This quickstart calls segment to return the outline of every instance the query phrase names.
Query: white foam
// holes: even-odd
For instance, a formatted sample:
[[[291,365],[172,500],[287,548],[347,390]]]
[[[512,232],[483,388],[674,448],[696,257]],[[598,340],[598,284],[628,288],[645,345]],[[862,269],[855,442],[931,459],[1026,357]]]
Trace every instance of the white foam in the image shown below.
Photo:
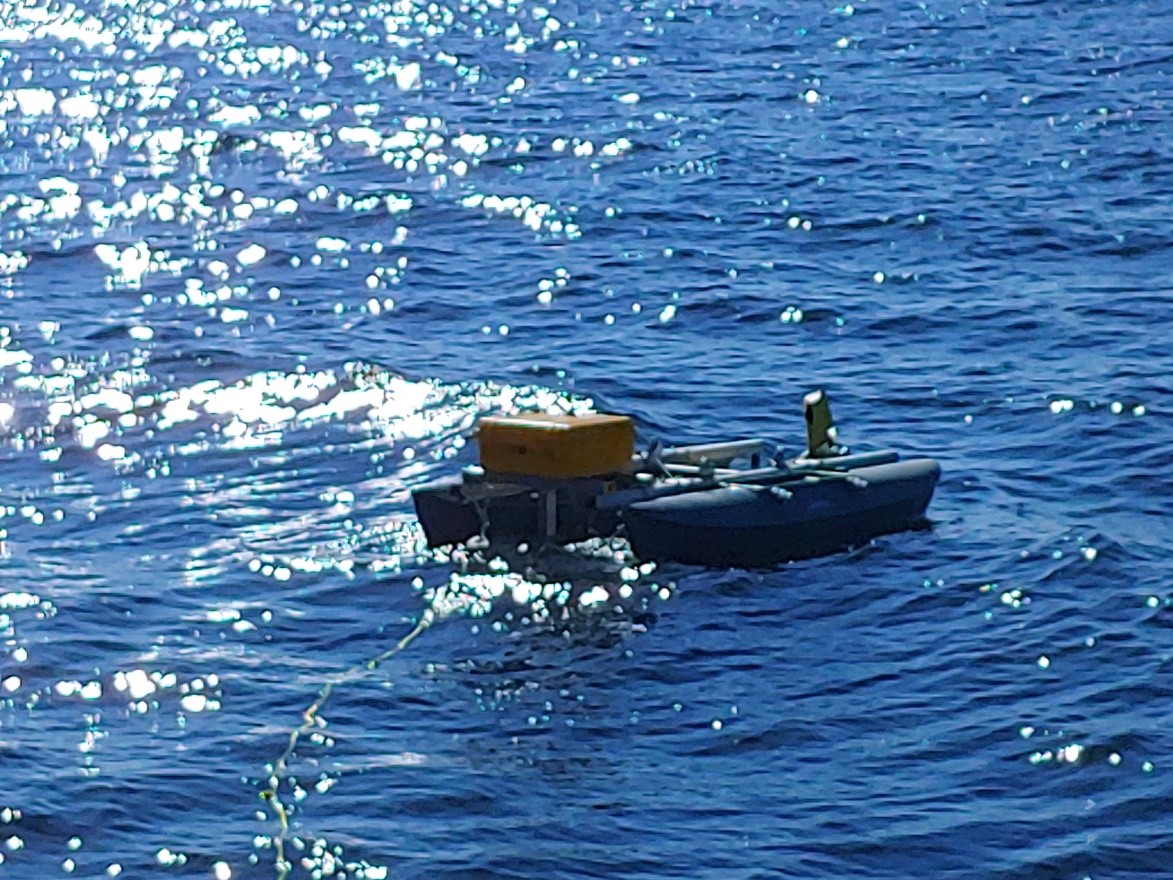
[[[418,63],[413,62],[396,67],[393,72],[394,78],[399,89],[405,91],[419,89],[421,85],[421,69]]]
[[[13,94],[21,114],[27,116],[47,115],[52,112],[56,104],[56,99],[49,89],[35,88],[16,89]]]
[[[150,267],[151,253],[147,244],[139,242],[120,251],[117,246],[106,243],[95,244],[94,251],[100,261],[109,267],[120,279],[131,285],[138,285]]]
[[[98,102],[91,94],[79,94],[61,98],[58,102],[57,107],[59,112],[66,117],[79,120],[88,120],[97,118],[100,114],[100,106]]]
[[[207,707],[208,699],[204,694],[192,693],[181,698],[180,703],[184,710],[191,712],[203,712]]]
[[[32,362],[32,356],[28,352],[17,349],[12,349],[0,348],[0,369],[28,364]]]
[[[412,199],[409,196],[392,194],[387,196],[384,201],[388,213],[394,214],[409,211],[413,205]]]
[[[25,268],[29,265],[29,260],[26,255],[19,251],[11,254],[5,254],[0,251],[0,275],[11,275]]]
[[[344,251],[349,248],[349,244],[346,240],[334,237],[327,236],[323,236],[317,239],[316,245],[317,249],[325,252],[336,253]]]
[[[7,611],[14,610],[22,610],[34,607],[40,604],[41,601],[40,596],[23,591],[0,594],[0,608]]]
[[[337,135],[339,139],[345,143],[364,146],[372,150],[379,148],[382,141],[381,136],[375,131],[368,127],[349,126],[338,129]]]
[[[261,261],[267,254],[266,248],[256,242],[245,247],[237,254],[236,259],[241,266],[251,266]]]
[[[171,48],[178,48],[182,46],[190,46],[194,48],[201,48],[206,45],[209,39],[208,34],[202,31],[194,30],[176,30],[168,35],[167,42]]]
[[[115,688],[120,691],[128,691],[133,700],[140,700],[154,693],[157,689],[156,685],[146,671],[142,669],[134,669],[125,673],[120,671],[115,674],[114,681]]]
[[[239,107],[226,105],[208,116],[208,121],[216,125],[224,126],[247,125],[258,122],[261,118],[261,112],[253,105],[246,105]]]
[[[453,145],[462,150],[467,154],[471,156],[479,156],[484,154],[488,150],[489,146],[487,137],[483,135],[477,135],[465,133],[458,136],[452,140]]]

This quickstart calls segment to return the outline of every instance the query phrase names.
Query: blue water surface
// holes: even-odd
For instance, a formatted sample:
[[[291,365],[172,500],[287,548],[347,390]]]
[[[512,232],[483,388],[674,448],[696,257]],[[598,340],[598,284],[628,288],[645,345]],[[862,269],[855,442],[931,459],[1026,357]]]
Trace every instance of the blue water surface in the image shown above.
[[[1173,688],[1173,346],[1173,7],[1166,3],[861,0],[857,3],[292,0],[7,0],[0,20],[0,877],[431,878],[1148,878],[1172,874]],[[409,490],[475,459],[470,430],[479,414],[586,406],[636,415],[643,443],[766,435],[798,450],[803,392],[827,388],[848,443],[934,455],[945,468],[927,530],[883,538],[847,554],[761,571],[638,566],[618,543],[525,563],[425,552]]]

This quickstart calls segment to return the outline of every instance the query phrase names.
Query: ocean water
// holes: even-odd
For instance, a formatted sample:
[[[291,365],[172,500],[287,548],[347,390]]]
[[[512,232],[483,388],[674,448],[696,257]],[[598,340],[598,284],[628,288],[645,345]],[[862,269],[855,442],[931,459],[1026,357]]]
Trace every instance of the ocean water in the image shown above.
[[[1164,3],[861,0],[853,3],[210,0],[22,0],[0,8],[0,877],[431,878],[1147,878],[1173,875],[1173,684],[1173,346],[1173,6]],[[635,414],[644,443],[764,435],[798,448],[803,392],[827,388],[847,443],[934,455],[945,467],[927,530],[883,538],[847,554],[761,571],[638,566],[616,545],[524,563],[425,552],[409,490],[473,459],[468,433],[478,414],[586,406]]]

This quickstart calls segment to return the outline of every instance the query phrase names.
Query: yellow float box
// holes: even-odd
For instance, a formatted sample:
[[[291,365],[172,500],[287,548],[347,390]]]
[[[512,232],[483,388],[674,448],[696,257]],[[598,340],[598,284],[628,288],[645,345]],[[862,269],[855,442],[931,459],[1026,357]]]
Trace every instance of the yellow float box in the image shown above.
[[[625,415],[593,414],[580,416],[533,413],[506,417],[488,417],[480,420],[477,432],[480,465],[489,472],[561,479],[592,477],[631,471],[635,444],[633,421]]]

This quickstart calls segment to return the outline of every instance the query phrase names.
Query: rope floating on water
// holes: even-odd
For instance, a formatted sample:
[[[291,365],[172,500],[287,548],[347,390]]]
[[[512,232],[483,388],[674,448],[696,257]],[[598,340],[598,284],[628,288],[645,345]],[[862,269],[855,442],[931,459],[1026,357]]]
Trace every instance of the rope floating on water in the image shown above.
[[[328,679],[320,689],[316,698],[302,713],[302,724],[291,731],[285,749],[274,763],[269,779],[269,787],[260,794],[279,823],[280,831],[274,838],[275,860],[274,864],[277,880],[286,880],[293,866],[285,857],[284,843],[289,831],[289,810],[281,799],[280,788],[286,777],[289,764],[302,737],[319,725],[319,714],[336,687],[355,681],[404,650],[435,621],[436,616],[431,609],[426,609],[413,628],[389,649]]]

